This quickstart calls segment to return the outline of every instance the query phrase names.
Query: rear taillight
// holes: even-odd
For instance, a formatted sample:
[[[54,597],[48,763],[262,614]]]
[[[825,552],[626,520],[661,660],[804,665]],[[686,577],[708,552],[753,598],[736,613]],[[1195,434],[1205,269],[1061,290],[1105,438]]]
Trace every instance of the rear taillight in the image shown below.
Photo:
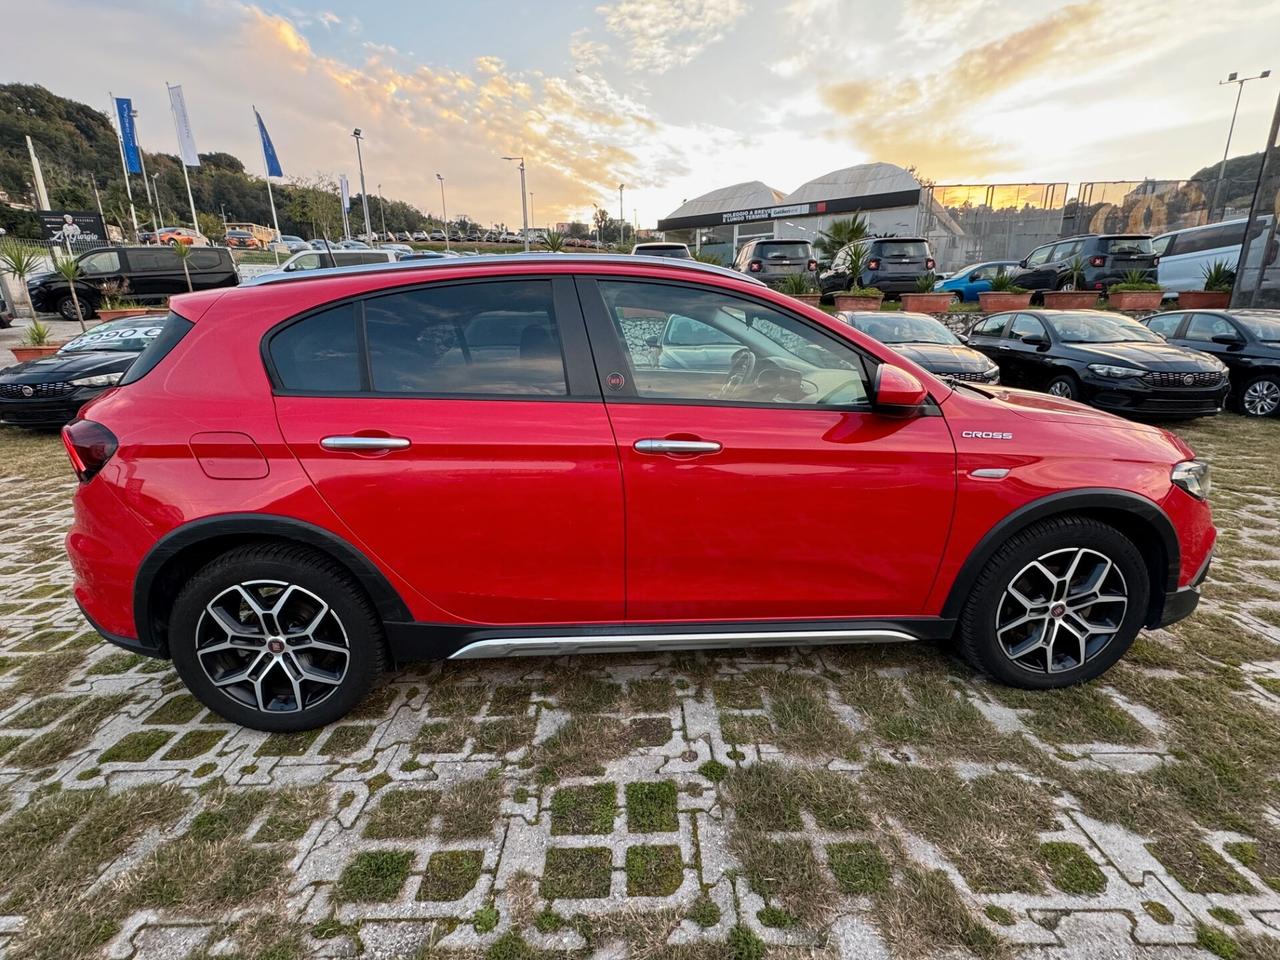
[[[816,259],[809,259],[807,262],[807,270],[812,272],[818,270],[818,265]]]
[[[1089,258],[1089,266],[1097,268],[1105,266],[1106,260],[1104,256],[1098,256],[1096,255]]]
[[[881,261],[879,258],[873,258],[867,261],[867,269],[874,271],[880,269]]]
[[[748,272],[759,272],[762,270],[763,264],[761,260],[751,260],[748,264]]]
[[[103,468],[118,448],[117,438],[102,424],[88,420],[77,420],[62,428],[62,439],[76,474],[81,482],[87,482]]]
[[[927,270],[931,271],[935,269],[936,265],[936,261],[932,258],[926,258],[925,265]]]

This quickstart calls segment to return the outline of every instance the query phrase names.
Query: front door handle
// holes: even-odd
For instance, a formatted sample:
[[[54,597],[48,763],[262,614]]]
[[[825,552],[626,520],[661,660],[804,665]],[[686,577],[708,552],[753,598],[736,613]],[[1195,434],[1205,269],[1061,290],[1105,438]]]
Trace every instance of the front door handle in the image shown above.
[[[722,445],[714,441],[667,439],[652,438],[637,440],[633,446],[634,451],[643,454],[669,455],[667,454],[690,455],[716,453],[722,451]]]
[[[385,436],[330,436],[321,439],[320,444],[322,448],[332,451],[346,451],[369,452],[404,449],[412,445],[408,438]]]

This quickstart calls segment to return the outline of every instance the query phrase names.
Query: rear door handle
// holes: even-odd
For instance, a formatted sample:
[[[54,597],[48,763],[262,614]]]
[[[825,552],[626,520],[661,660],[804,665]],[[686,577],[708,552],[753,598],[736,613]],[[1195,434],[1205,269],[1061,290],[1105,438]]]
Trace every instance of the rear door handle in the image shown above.
[[[367,452],[385,450],[395,450],[408,448],[412,443],[409,439],[400,437],[380,436],[330,436],[321,439],[320,444],[322,448],[332,451],[354,451]]]
[[[637,440],[632,447],[637,453],[662,455],[669,454],[682,454],[686,455],[716,453],[722,451],[722,444],[713,441],[663,439],[655,438]]]

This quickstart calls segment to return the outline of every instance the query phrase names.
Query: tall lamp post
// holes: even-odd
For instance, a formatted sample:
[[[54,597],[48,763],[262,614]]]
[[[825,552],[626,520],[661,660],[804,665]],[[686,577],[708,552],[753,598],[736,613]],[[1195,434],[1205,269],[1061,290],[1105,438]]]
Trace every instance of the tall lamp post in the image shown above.
[[[372,233],[364,171],[362,163],[361,142],[363,138],[361,128],[355,128],[352,135],[356,142],[363,214],[365,226],[365,236],[367,241]]]
[[[446,247],[446,251],[450,252],[449,226],[445,196],[444,177],[437,172],[436,177],[440,185],[442,204],[442,214]]]
[[[385,216],[385,209],[380,182],[377,187],[379,203],[379,207],[381,222],[381,228],[384,240],[387,234]]]
[[[625,246],[625,220],[623,204],[623,192],[625,184],[621,183],[618,185],[619,195],[619,229],[620,233],[619,242],[619,246]]]
[[[1217,82],[1219,86],[1235,83],[1238,89],[1223,156],[1209,209],[1209,216],[1212,221],[1213,212],[1217,205],[1221,187],[1225,174],[1225,167],[1228,157],[1233,133],[1244,84],[1252,80],[1269,78],[1271,70],[1264,70],[1258,76],[1239,78],[1237,72],[1231,72],[1226,80]]]
[[[523,156],[505,156],[501,159],[508,161],[518,161],[520,174],[523,230],[524,249],[527,254],[530,250],[528,230],[528,205],[527,201],[525,163]]]

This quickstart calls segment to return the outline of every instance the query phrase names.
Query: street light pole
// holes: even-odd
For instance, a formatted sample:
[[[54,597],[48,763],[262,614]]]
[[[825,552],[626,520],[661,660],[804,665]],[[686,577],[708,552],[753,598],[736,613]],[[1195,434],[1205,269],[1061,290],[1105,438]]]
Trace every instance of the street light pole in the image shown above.
[[[625,184],[619,183],[618,187],[619,193],[619,232],[620,230],[619,245],[625,246],[625,220],[623,202],[623,192]]]
[[[526,189],[526,175],[525,162],[523,156],[505,156],[501,158],[508,161],[519,161],[521,192],[524,248],[526,253],[530,252],[528,207]]]
[[[379,207],[381,222],[381,227],[383,236],[385,240],[387,234],[385,216],[385,209],[380,182],[377,186],[379,202]]]
[[[1264,79],[1270,76],[1270,70],[1264,70],[1258,75],[1251,77],[1239,78],[1236,72],[1230,73],[1227,79],[1217,82],[1219,86],[1235,83],[1238,89],[1223,156],[1208,213],[1212,222],[1213,212],[1217,204],[1221,187],[1225,174],[1225,167],[1228,157],[1233,133],[1244,84],[1252,80]]]
[[[444,178],[437,172],[436,177],[440,184],[442,204],[442,214],[446,247],[446,251],[450,252],[449,228],[445,195]]]
[[[355,128],[352,135],[356,142],[359,173],[361,188],[361,194],[366,240],[367,241],[372,233],[364,171],[363,171],[361,147],[362,133],[361,128]]]

